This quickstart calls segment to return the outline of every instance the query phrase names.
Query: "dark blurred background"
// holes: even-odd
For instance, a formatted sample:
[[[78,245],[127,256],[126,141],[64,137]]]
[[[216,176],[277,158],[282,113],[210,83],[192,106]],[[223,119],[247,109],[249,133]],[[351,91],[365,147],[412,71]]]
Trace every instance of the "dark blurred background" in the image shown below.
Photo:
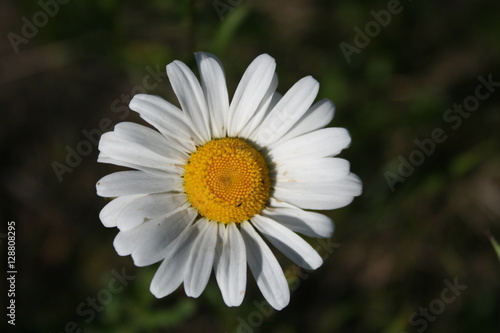
[[[500,108],[500,4],[494,0],[387,1],[263,0],[117,1],[43,0],[0,2],[0,48],[1,164],[2,268],[7,258],[6,222],[16,221],[16,328],[21,332],[326,332],[500,332],[500,263],[494,240],[500,240]],[[164,72],[166,64],[178,58],[195,69],[193,51],[212,51],[223,61],[231,95],[248,64],[264,51],[276,59],[282,94],[303,76],[312,75],[321,83],[319,98],[329,97],[338,108],[332,126],[348,127],[354,142],[342,155],[364,182],[364,193],[348,207],[328,213],[336,222],[336,234],[319,252],[326,258],[324,265],[313,273],[298,270],[278,254],[293,291],[290,305],[280,312],[270,310],[250,277],[245,301],[240,308],[226,308],[213,278],[199,300],[186,297],[182,289],[159,301],[149,293],[149,284],[158,265],[136,269],[130,257],[118,257],[111,243],[117,231],[103,227],[97,214],[108,201],[95,195],[95,181],[118,168],[97,163],[96,142],[100,134],[122,120],[142,122],[126,105],[133,94],[147,91],[177,103]],[[6,278],[1,278],[3,310],[7,303]],[[6,316],[2,310],[2,327],[8,327]]]

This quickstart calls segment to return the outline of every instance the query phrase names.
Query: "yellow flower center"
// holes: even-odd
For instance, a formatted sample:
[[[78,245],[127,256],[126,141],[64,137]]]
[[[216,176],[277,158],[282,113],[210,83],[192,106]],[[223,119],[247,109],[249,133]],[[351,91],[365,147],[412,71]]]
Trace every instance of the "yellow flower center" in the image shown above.
[[[184,180],[184,189],[192,206],[198,209],[199,213],[210,220],[225,223],[235,222],[240,223],[250,218],[261,211],[265,207],[270,195],[270,181],[268,167],[262,155],[252,145],[238,138],[224,138],[222,139],[215,139],[199,147],[190,157],[185,167]]]

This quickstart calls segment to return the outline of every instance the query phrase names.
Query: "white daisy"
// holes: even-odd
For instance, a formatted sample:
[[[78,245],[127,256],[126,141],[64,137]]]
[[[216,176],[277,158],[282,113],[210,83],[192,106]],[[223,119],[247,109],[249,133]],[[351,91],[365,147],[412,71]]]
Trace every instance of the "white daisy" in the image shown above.
[[[97,195],[115,198],[101,210],[100,217],[105,227],[116,227],[120,230],[113,243],[119,255],[131,255],[137,267],[162,262],[151,283],[151,291],[158,299],[172,293],[183,283],[187,296],[198,297],[206,286],[213,269],[225,303],[229,306],[241,305],[246,289],[247,263],[264,297],[273,308],[280,310],[289,303],[290,293],[283,271],[264,238],[298,265],[311,271],[322,265],[322,258],[307,242],[295,233],[322,238],[331,237],[334,229],[333,222],[327,216],[303,209],[327,210],[345,206],[361,193],[361,180],[349,171],[349,161],[333,157],[350,144],[350,136],[344,128],[324,128],[334,117],[334,105],[330,100],[324,99],[312,105],[319,88],[318,82],[310,76],[301,79],[283,96],[276,92],[275,60],[266,53],[257,57],[246,70],[230,103],[223,68],[216,56],[201,52],[195,54],[201,81],[183,62],[175,61],[167,66],[167,74],[180,104],[181,109],[156,96],[141,94],[134,96],[129,107],[159,131],[131,122],[118,123],[112,132],[105,133],[100,140],[98,161],[131,168],[137,170],[117,172],[104,177],[97,184]]]

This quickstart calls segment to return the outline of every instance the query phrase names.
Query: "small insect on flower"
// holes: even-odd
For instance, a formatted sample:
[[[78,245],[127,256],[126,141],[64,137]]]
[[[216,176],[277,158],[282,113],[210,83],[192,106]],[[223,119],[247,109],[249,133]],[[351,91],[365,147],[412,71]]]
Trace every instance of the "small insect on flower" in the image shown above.
[[[259,55],[247,68],[231,100],[228,95],[223,67],[214,55],[201,52],[195,54],[200,75],[200,82],[184,63],[176,60],[167,66],[167,74],[180,104],[179,108],[157,96],[137,94],[130,103],[130,107],[157,130],[130,122],[118,123],[112,132],[105,133],[100,140],[98,162],[127,167],[136,170],[116,172],[106,176],[97,183],[97,194],[103,197],[116,197],[101,210],[100,218],[105,227],[116,227],[120,230],[113,243],[119,255],[131,255],[137,267],[162,262],[152,281],[150,290],[157,298],[168,296],[183,283],[187,296],[197,297],[204,291],[213,269],[225,303],[229,306],[239,306],[244,298],[248,265],[264,297],[274,309],[280,310],[289,303],[290,293],[283,271],[264,238],[299,266],[312,271],[322,265],[322,258],[298,233],[311,237],[324,238],[331,237],[335,226],[329,217],[305,209],[322,210],[335,209],[348,205],[362,190],[361,180],[350,172],[349,162],[335,156],[350,144],[350,136],[344,128],[325,128],[334,117],[334,104],[326,98],[313,104],[319,88],[318,82],[310,76],[301,79],[283,95],[276,92],[278,81],[275,72],[275,60],[267,54]]]

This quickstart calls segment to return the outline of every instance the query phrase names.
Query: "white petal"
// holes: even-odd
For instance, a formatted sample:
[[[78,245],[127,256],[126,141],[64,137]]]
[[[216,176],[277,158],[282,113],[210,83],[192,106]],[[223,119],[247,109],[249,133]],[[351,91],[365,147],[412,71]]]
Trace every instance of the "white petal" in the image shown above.
[[[99,215],[100,219],[104,226],[109,228],[116,227],[117,223],[117,219],[122,210],[126,207],[133,201],[142,196],[140,195],[133,195],[129,196],[125,196],[119,197],[115,199],[110,202],[101,210]]]
[[[263,99],[271,84],[273,78],[276,65],[275,60],[267,54],[262,54],[256,58],[249,66],[242,77],[231,102],[229,111],[228,128],[228,136],[234,137],[238,136],[241,131],[252,117]]]
[[[299,207],[306,209],[328,210],[340,208],[344,207],[348,205],[353,201],[354,197],[336,196],[332,195],[328,196],[321,194],[308,194],[310,197],[304,198],[302,192],[280,190],[275,192],[275,197],[281,200],[287,201]]]
[[[334,209],[343,207],[351,203],[354,197],[361,194],[362,186],[361,182],[357,176],[351,174],[339,180],[330,182],[306,182],[302,183],[284,182],[277,182],[275,185],[274,198],[288,202],[299,207],[309,209]]]
[[[200,233],[194,242],[189,256],[187,260],[184,281],[184,288],[187,296],[196,298],[202,293],[206,286],[213,268],[214,260],[215,247],[217,239],[217,223],[206,219],[202,219],[196,223],[200,225]]]
[[[160,131],[166,138],[175,138],[182,142],[189,141],[193,134],[193,132],[185,120],[185,116],[181,110],[169,102],[158,96],[143,94],[137,94],[132,99],[129,105],[130,109],[139,113],[141,117]]]
[[[207,106],[204,94],[199,82],[193,72],[182,62],[175,60],[167,66],[167,74],[171,83],[172,87],[187,118],[193,126],[194,131],[198,138],[204,142],[210,141],[210,120]]]
[[[276,146],[291,139],[301,135],[306,134],[315,130],[322,128],[326,126],[330,123],[334,116],[335,110],[335,106],[331,100],[325,98],[321,100],[313,105],[309,109],[295,124],[284,136],[271,146]]]
[[[199,234],[199,223],[196,222],[185,230],[167,247],[164,260],[155,275],[151,283],[150,290],[152,294],[158,298],[165,297],[177,289],[183,281],[186,264],[193,242]]]
[[[276,93],[276,89],[278,85],[278,78],[275,72],[271,83],[261,102],[256,111],[254,115],[248,122],[244,128],[241,131],[239,135],[240,137],[252,139],[251,133],[261,124],[262,120],[266,117],[282,96],[278,93]]]
[[[355,175],[351,173],[350,174],[342,178],[335,181],[315,182],[277,182],[276,186],[284,189],[288,189],[307,192],[313,192],[329,194],[330,193],[337,195],[344,196],[360,196],[362,187],[361,180]]]
[[[126,207],[122,211],[118,217],[117,225],[120,230],[125,231],[133,228],[148,220],[164,215],[166,215],[182,206],[187,200],[186,194],[176,193],[162,193],[160,194],[152,194],[141,197],[132,202]]]
[[[131,122],[121,122],[115,126],[114,131],[117,137],[122,140],[128,142],[135,143],[139,145],[144,146],[160,155],[179,160],[179,163],[184,163],[185,159],[189,157],[187,154],[183,153],[183,149],[178,144],[174,144],[160,133],[150,128]]]
[[[269,218],[258,215],[252,217],[252,222],[263,235],[279,250],[297,265],[306,269],[314,270],[321,266],[323,262],[320,256],[306,241],[289,229]]]
[[[280,182],[310,182],[333,181],[337,180],[346,176],[349,174],[350,166],[349,162],[347,160],[338,158],[326,158],[304,159],[289,159],[284,163],[276,162],[275,168],[276,172],[275,179]]]
[[[140,165],[157,170],[163,170],[175,173],[179,173],[179,161],[161,155],[151,150],[146,146],[141,145],[122,140],[123,139],[118,138],[114,132],[107,132],[102,135],[99,144],[99,150],[109,157],[122,161],[136,165]]]
[[[345,148],[350,144],[351,140],[350,136],[346,129],[342,128],[325,128],[291,139],[269,150],[269,154],[275,162],[281,159],[296,158],[310,158],[334,156],[338,154],[341,150]]]
[[[217,281],[226,305],[231,307],[238,306],[242,303],[245,294],[246,286],[246,251],[244,242],[240,232],[234,223],[225,224],[219,223],[219,239],[214,263],[214,267]]]
[[[97,193],[99,196],[106,197],[114,197],[138,194],[143,194],[167,192],[177,190],[182,190],[183,181],[180,176],[175,175],[167,176],[169,175],[162,176],[150,174],[142,171],[122,171],[107,175],[98,181],[96,185]]]
[[[271,101],[268,107],[268,112],[270,112],[277,104],[282,98],[284,96],[281,93],[277,92],[275,92],[272,97]]]
[[[257,233],[249,222],[245,221],[241,223],[241,232],[245,243],[248,263],[254,277],[264,297],[275,310],[281,310],[289,303],[290,297],[290,293],[286,278],[277,260],[269,248]]]
[[[289,207],[267,207],[262,211],[262,215],[266,216],[294,231],[310,237],[323,238],[328,238],[332,236],[334,229],[333,221],[326,215],[308,211],[289,205]],[[271,200],[271,205],[273,204]]]
[[[179,236],[181,232],[189,227],[197,216],[197,211],[191,208],[175,211],[165,216],[161,216],[148,221],[131,230],[125,231],[121,231],[114,240],[114,245],[117,252],[121,255],[125,255],[132,254],[135,266],[147,266],[155,263],[161,260],[165,257],[167,247],[173,240]]]
[[[100,152],[98,156],[97,162],[102,163],[112,164],[129,168],[131,168],[143,171],[147,173],[153,174],[156,175],[163,176],[171,174],[166,170],[162,170],[146,167],[145,166],[133,163],[127,162],[122,161],[118,159],[112,158],[108,156],[104,153]]]
[[[152,219],[132,229],[125,231],[120,231],[115,238],[113,244],[118,254],[123,256],[133,254],[134,262],[137,266],[145,266],[156,262],[164,258],[165,254],[161,252],[185,229],[189,226],[196,216],[197,212],[191,208],[174,211],[169,214]]]
[[[226,133],[226,126],[229,108],[229,100],[223,68],[217,57],[209,53],[202,52],[198,52],[194,54],[197,61],[200,74],[201,83],[206,100],[210,117],[212,133],[212,137],[219,138],[224,137]]]
[[[303,78],[296,83],[283,97],[264,120],[255,135],[256,143],[262,146],[267,146],[281,138],[304,114],[309,108],[315,99],[319,89],[319,84],[313,77],[309,76]]]

